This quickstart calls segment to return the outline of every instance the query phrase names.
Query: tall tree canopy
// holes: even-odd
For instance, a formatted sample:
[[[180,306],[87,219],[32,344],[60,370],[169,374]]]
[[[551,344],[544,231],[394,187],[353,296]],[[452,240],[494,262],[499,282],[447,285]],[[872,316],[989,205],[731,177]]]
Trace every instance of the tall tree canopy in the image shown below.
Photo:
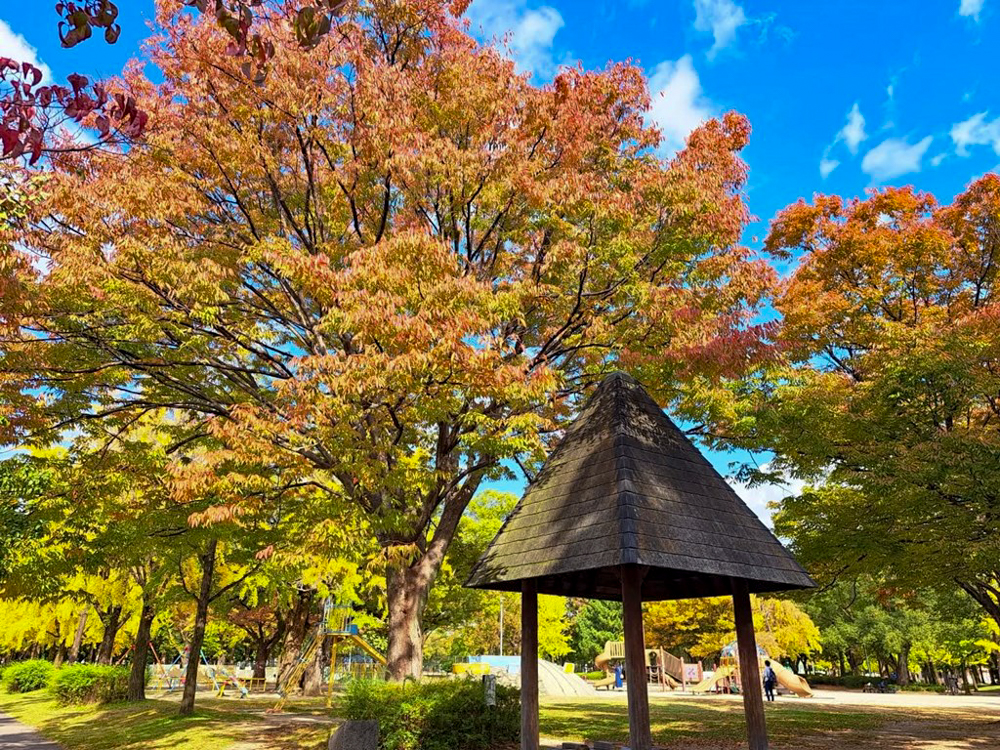
[[[750,324],[772,277],[768,266],[737,244],[748,216],[742,197],[747,121],[734,113],[702,126],[668,163],[658,155],[659,134],[644,120],[650,103],[642,71],[625,64],[597,72],[566,69],[549,86],[535,86],[495,50],[475,43],[444,0],[380,0],[344,10],[311,53],[300,49],[291,8],[255,22],[275,45],[267,77],[257,84],[241,74],[240,59],[226,54],[229,37],[212,20],[179,12],[175,1],[157,2],[158,35],[146,47],[155,75],[134,64],[107,89],[127,93],[150,118],[145,134],[121,149],[54,154],[38,202],[8,231],[1,261],[0,424],[5,441],[56,439],[59,430],[98,421],[111,433],[150,410],[165,408],[188,415],[189,440],[207,439],[203,465],[254,465],[313,484],[363,512],[387,562],[390,673],[398,679],[421,669],[421,610],[464,509],[483,480],[540,457],[548,435],[572,412],[578,394],[612,366],[636,369],[664,402],[682,396],[680,381],[693,373],[733,374],[756,355],[760,331]],[[212,490],[226,514],[263,499],[261,472],[248,471],[245,485],[233,474]]]
[[[772,467],[814,480],[819,486],[785,502],[775,528],[796,543],[796,550],[817,574],[828,577],[851,571],[885,572],[903,586],[918,588],[933,582],[965,590],[1000,623],[1000,348],[997,276],[1000,259],[1000,176],[989,174],[971,184],[951,205],[941,207],[931,196],[908,189],[886,189],[854,202],[828,196],[787,208],[773,221],[766,247],[779,258],[798,257],[798,265],[777,296],[776,307],[783,317],[778,334],[782,355],[756,380],[742,386],[731,414],[730,433],[741,436],[746,446],[771,449],[778,455]]]

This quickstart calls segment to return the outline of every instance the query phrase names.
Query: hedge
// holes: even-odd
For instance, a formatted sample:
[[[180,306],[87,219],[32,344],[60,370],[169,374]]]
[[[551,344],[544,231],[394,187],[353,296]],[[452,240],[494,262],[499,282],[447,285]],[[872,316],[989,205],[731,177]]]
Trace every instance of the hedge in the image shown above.
[[[8,692],[15,693],[23,693],[35,691],[47,687],[55,667],[50,662],[43,660],[29,660],[7,666],[3,672],[3,685]]]
[[[348,683],[344,706],[344,716],[350,720],[375,720],[379,722],[380,750],[483,750],[518,742],[520,727],[520,705],[518,691],[511,687],[496,685],[496,707],[485,706],[482,680],[469,678],[422,682],[393,683],[369,680],[356,680]]]
[[[82,665],[78,664],[64,667],[55,671],[50,684],[50,690],[59,702],[64,704],[81,703],[107,703],[126,700],[130,668],[99,665]]]

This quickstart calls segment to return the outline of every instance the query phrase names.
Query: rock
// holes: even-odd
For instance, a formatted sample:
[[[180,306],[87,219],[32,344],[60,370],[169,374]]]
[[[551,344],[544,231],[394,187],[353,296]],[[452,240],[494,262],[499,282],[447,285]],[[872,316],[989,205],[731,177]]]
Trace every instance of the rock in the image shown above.
[[[615,743],[603,741],[594,741],[594,750],[616,750],[616,746]]]
[[[562,742],[562,750],[590,750],[589,746],[583,743],[567,742]]]
[[[330,738],[328,750],[378,750],[379,740],[378,722],[373,720],[367,721],[346,721],[340,725]]]

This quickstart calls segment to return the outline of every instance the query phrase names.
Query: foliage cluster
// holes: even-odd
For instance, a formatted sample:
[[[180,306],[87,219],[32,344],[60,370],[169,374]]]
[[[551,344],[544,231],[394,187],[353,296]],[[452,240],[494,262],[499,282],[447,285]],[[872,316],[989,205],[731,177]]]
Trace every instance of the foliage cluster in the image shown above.
[[[63,704],[84,703],[107,703],[125,700],[127,696],[129,669],[122,667],[99,665],[69,665],[55,670],[51,677],[49,688],[58,701]]]
[[[359,680],[349,683],[343,705],[344,716],[350,720],[375,720],[379,722],[381,750],[486,750],[516,742],[519,736],[520,706],[518,691],[511,687],[496,685],[496,707],[486,707],[484,687],[480,680],[471,678],[423,682],[408,682],[401,684]]]
[[[49,661],[35,659],[17,663],[8,666],[3,673],[3,685],[8,692],[19,693],[33,692],[47,687],[54,671],[53,665]]]

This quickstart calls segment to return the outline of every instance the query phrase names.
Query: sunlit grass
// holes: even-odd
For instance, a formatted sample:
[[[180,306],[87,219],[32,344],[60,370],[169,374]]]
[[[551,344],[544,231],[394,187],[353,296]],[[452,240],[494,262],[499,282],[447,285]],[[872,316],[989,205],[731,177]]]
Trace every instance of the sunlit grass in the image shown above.
[[[330,731],[327,725],[277,724],[267,718],[264,709],[273,705],[273,700],[254,699],[241,701],[199,697],[196,713],[190,717],[179,717],[177,700],[154,699],[138,704],[117,704],[109,706],[60,706],[46,693],[42,691],[23,695],[0,694],[0,710],[33,727],[47,738],[57,742],[69,750],[157,750],[171,748],[190,748],[200,750],[227,750],[231,748],[270,750],[312,749],[323,747]],[[295,714],[314,711],[323,704],[320,700],[288,704],[288,713]]]
[[[690,702],[672,700],[664,703],[653,702],[650,706],[650,719],[654,742],[665,744],[677,739],[695,737],[737,741],[745,739],[746,731],[741,702]],[[591,740],[628,741],[627,705],[622,701],[608,702],[559,701],[544,703],[541,708],[540,728],[543,736],[574,741]],[[767,706],[768,735],[778,743],[814,734],[866,731],[877,728],[885,720],[884,716],[871,712],[792,702],[783,702]]]

